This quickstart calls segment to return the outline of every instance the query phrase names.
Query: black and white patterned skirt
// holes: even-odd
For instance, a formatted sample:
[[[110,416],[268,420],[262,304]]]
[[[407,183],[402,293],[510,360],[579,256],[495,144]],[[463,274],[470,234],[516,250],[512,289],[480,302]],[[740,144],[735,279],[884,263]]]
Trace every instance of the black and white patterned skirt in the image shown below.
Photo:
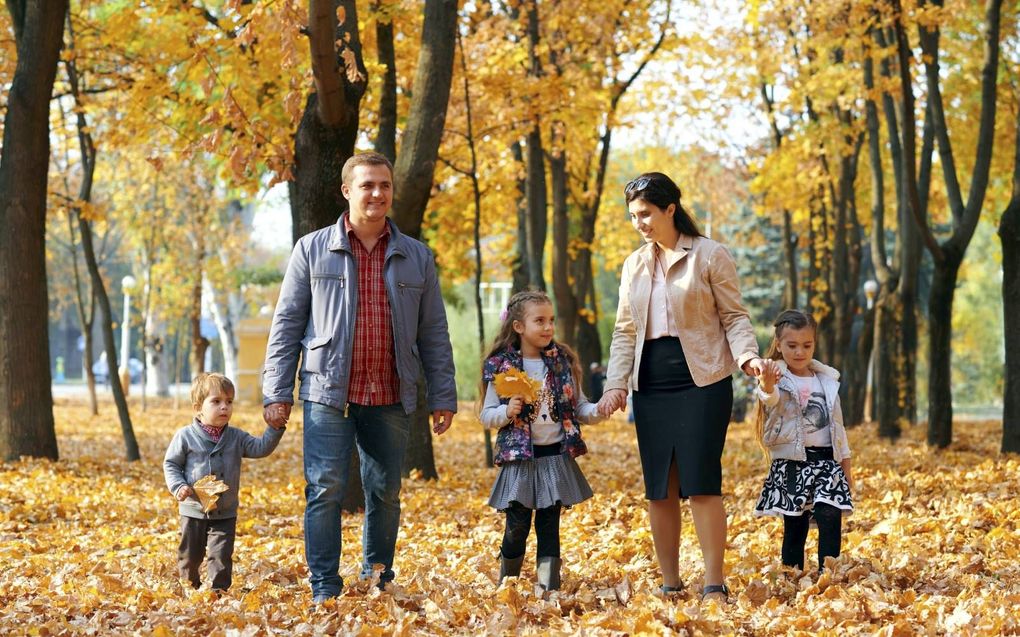
[[[847,478],[841,466],[830,457],[829,459],[811,459],[803,462],[785,459],[777,459],[773,461],[755,509],[755,515],[801,515],[812,510],[815,504],[822,503],[827,504],[842,510],[846,516],[853,511],[853,503]]]
[[[512,462],[502,465],[488,501],[489,505],[500,511],[507,509],[514,500],[531,510],[547,508],[558,504],[569,507],[592,497],[593,493],[589,484],[575,460],[565,453]]]

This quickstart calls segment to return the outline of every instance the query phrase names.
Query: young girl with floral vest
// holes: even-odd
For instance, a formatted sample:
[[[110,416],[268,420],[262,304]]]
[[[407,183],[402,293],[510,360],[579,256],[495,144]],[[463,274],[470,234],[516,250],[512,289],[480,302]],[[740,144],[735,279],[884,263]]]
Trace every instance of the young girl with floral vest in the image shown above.
[[[757,439],[771,458],[771,466],[755,509],[756,515],[777,515],[783,517],[782,563],[804,570],[804,550],[811,517],[815,519],[819,532],[818,553],[819,570],[823,568],[826,556],[838,557],[841,549],[842,516],[853,510],[850,453],[839,398],[839,371],[813,359],[816,337],[816,323],[811,315],[797,310],[785,310],[774,321],[775,333],[766,357],[769,361],[756,393],[759,400],[755,417]]]
[[[501,328],[489,353],[483,360],[480,393],[483,398],[479,418],[485,428],[498,429],[494,461],[500,468],[488,504],[506,514],[506,525],[501,548],[500,579],[520,574],[534,510],[537,545],[536,580],[545,590],[557,590],[560,584],[560,558],[559,525],[561,510],[590,498],[591,488],[574,459],[587,451],[578,425],[602,421],[595,405],[586,398],[579,385],[580,368],[576,354],[565,345],[554,342],[554,315],[552,303],[543,291],[526,290],[512,296],[502,319]]]

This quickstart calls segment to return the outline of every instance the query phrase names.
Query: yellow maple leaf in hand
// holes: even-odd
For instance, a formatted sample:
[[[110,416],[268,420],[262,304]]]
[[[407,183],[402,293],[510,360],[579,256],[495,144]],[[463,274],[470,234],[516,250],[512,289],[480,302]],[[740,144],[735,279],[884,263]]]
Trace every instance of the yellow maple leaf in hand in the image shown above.
[[[529,377],[526,373],[511,367],[508,371],[495,374],[493,385],[497,395],[503,398],[508,398],[517,395],[521,395],[525,403],[534,403],[541,389],[542,383]]]
[[[202,505],[203,512],[208,513],[216,508],[220,493],[227,491],[230,487],[210,474],[203,477],[194,483],[193,488]]]

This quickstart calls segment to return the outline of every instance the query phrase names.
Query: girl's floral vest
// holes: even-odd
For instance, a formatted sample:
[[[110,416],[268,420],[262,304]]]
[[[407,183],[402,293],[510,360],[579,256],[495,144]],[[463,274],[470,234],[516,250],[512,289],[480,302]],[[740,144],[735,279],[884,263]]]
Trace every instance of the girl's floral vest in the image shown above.
[[[575,458],[588,452],[586,446],[581,437],[580,427],[575,420],[574,408],[576,392],[569,362],[553,342],[540,353],[547,369],[545,384],[553,397],[551,417],[560,423],[564,436],[561,442],[561,453],[565,452]],[[531,426],[527,418],[537,406],[526,403],[518,417],[498,430],[495,446],[494,464],[499,465],[508,462],[533,459]],[[512,368],[523,371],[523,357],[518,349],[511,347],[488,358],[483,365],[483,382],[492,383],[496,374],[505,372]],[[508,404],[509,398],[499,397],[501,404]]]

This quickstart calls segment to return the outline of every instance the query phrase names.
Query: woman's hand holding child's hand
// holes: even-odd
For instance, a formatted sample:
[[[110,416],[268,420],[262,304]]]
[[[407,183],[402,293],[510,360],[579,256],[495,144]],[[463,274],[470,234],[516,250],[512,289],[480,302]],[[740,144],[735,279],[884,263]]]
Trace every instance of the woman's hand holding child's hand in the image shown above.
[[[509,400],[506,407],[507,413],[507,417],[511,420],[521,413],[524,403],[523,396],[519,395],[514,395]]]
[[[598,413],[603,417],[607,417],[611,415],[616,411],[625,408],[627,403],[627,391],[622,389],[611,389],[605,391],[597,406]]]
[[[189,485],[184,485],[177,490],[176,497],[179,501],[187,500],[186,499],[194,495],[193,489]]]

